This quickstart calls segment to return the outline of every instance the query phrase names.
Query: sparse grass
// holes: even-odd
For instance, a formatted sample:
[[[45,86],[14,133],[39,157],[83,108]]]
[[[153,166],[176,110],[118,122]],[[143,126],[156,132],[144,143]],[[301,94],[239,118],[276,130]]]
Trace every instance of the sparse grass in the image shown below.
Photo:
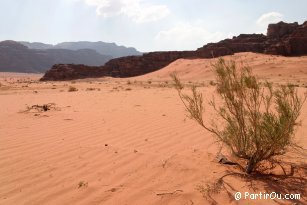
[[[163,83],[159,83],[158,86],[159,88],[163,88],[167,86],[167,85]]]
[[[124,90],[129,91],[133,90],[131,89],[133,88],[127,88]]]
[[[76,87],[70,86],[68,90],[68,92],[75,92],[79,90],[76,88]]]
[[[27,106],[26,110],[21,112],[24,112],[22,113],[35,112],[46,112],[50,110],[60,110],[60,108],[56,107],[56,104],[54,103],[49,103],[47,104],[38,105]]]
[[[95,91],[97,89],[95,88],[86,88],[86,91]]]
[[[217,181],[211,184],[207,183],[208,184],[200,184],[196,186],[196,190],[200,192],[203,196],[206,199],[210,201],[211,197],[213,194],[217,194],[221,192],[223,184],[222,180],[217,180]]]
[[[147,81],[148,84],[152,84],[152,81],[150,80]]]
[[[298,125],[297,120],[300,114],[302,106],[305,101],[307,96],[300,98],[295,85],[282,85],[274,88],[272,84],[268,82],[261,84],[252,72],[249,66],[243,66],[238,69],[234,61],[227,62],[220,58],[217,63],[213,65],[216,76],[216,81],[217,93],[223,102],[219,107],[214,99],[210,103],[222,122],[222,126],[211,122],[211,126],[206,124],[203,117],[204,110],[202,94],[198,92],[194,84],[191,89],[192,94],[188,95],[183,93],[184,86],[175,74],[172,75],[176,90],[188,113],[190,118],[194,120],[206,130],[214,134],[218,140],[229,149],[234,156],[246,162],[245,172],[249,174],[256,170],[263,161],[273,162],[275,156],[285,154],[290,148],[298,148],[294,141],[294,135],[295,127]]]
[[[209,83],[211,86],[215,86],[217,84],[212,80],[211,79]]]
[[[132,84],[130,80],[128,80],[127,83],[127,85],[131,85]]]
[[[82,181],[81,180],[78,184],[78,188],[87,187],[88,187],[88,182]]]

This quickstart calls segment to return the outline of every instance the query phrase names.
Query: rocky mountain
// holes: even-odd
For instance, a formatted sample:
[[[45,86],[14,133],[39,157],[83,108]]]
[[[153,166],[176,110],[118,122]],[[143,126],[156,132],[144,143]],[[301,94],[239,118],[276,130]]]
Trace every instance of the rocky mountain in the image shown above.
[[[307,55],[307,21],[301,25],[297,23],[290,23],[290,24],[282,22],[269,25],[267,35],[257,34],[242,34],[231,39],[226,39],[216,43],[210,43],[194,51],[153,52],[144,54],[141,56],[136,56],[124,57],[113,59],[108,62],[103,66],[97,67],[74,65],[55,65],[48,71],[46,73],[41,80],[69,80],[90,77],[101,77],[105,76],[118,77],[129,77],[141,75],[161,69],[170,63],[180,58],[209,58],[229,55],[240,52],[252,52],[276,55],[293,56]]]
[[[29,48],[30,49],[52,49],[54,46],[52,44],[48,44],[37,42],[31,42],[21,41],[18,43],[20,43],[25,46]]]
[[[65,42],[54,45],[35,42],[32,43],[28,42],[19,42],[31,49],[63,49],[72,50],[89,49],[94,50],[102,55],[112,56],[112,58],[127,56],[141,55],[142,53],[131,47],[119,46],[114,43],[106,43],[101,41],[97,42],[80,41],[78,42]]]
[[[252,52],[270,54],[274,55],[293,56],[307,55],[307,21],[300,25],[297,22],[293,23],[288,23],[280,22],[276,24],[269,24],[267,31],[267,35],[257,34],[242,34],[238,36],[231,39],[227,39],[216,43],[211,43],[204,46],[196,50],[196,54],[201,57],[209,58],[213,56],[217,57],[219,56],[228,55],[240,52]]]
[[[65,42],[55,45],[54,48],[68,49],[72,50],[87,49],[92,49],[103,55],[107,55],[111,56],[115,58],[126,56],[130,56],[141,55],[142,53],[138,51],[134,48],[130,47],[119,46],[114,43],[110,43],[100,42],[102,41],[96,42],[81,41],[79,42]]]
[[[111,59],[111,56],[102,55],[93,50],[89,49],[81,49],[76,51],[64,49],[30,49],[22,44],[14,41],[2,41],[0,44],[0,72],[28,72],[39,73],[44,72],[55,64],[63,63],[66,64],[74,63],[72,64],[85,64],[91,66],[95,66],[102,65],[106,62]]]

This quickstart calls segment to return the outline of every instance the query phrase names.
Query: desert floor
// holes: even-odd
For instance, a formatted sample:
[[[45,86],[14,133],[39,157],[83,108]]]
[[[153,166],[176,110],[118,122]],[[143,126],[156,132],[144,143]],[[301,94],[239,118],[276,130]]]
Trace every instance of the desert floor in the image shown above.
[[[215,87],[211,85],[214,80],[210,65],[217,59],[207,60],[203,59],[185,60],[181,59],[156,72],[138,77],[126,79],[115,79],[111,78],[89,79],[65,82],[38,82],[41,75],[5,73],[0,73],[0,205],[83,204],[142,205],[158,204],[194,205],[209,204],[213,199],[219,204],[290,204],[299,203],[306,204],[307,157],[306,153],[290,153],[279,158],[288,175],[293,167],[293,176],[285,177],[280,166],[270,171],[272,175],[258,175],[251,177],[245,176],[237,167],[218,163],[216,158],[219,148],[213,136],[187,117],[183,106],[172,84],[169,74],[176,71],[178,75],[187,85],[196,83],[204,94],[206,103],[215,93]],[[243,53],[225,58],[248,62],[260,79],[266,79],[276,84],[289,83],[295,84],[302,95],[307,91],[307,57],[296,57],[290,58],[249,53]],[[233,196],[237,191],[255,193],[270,192],[301,194],[301,200],[234,200]],[[307,149],[307,103],[305,103],[300,118],[302,122],[296,133],[297,140],[301,146]],[[224,188],[218,193],[212,193],[212,200],[203,196],[213,183],[224,176]],[[51,109],[45,112],[30,108],[34,105],[39,105],[51,103]],[[205,104],[207,113],[206,120],[210,121],[215,115],[211,108]],[[227,150],[223,148],[222,153],[232,160]],[[68,92],[70,87],[78,88],[76,92]]]

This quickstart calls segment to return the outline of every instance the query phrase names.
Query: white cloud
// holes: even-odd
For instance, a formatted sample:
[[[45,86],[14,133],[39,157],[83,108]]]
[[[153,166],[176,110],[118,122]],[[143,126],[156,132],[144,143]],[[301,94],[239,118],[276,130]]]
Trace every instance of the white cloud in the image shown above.
[[[262,26],[266,26],[271,23],[276,23],[282,21],[283,17],[284,16],[280,13],[276,12],[271,12],[264,14],[259,17],[257,21],[257,25]]]
[[[139,0],[126,0],[124,5],[122,9],[122,13],[130,17],[136,22],[140,23],[145,22],[156,21],[161,19],[164,18],[170,14],[170,11],[167,6],[163,5],[154,5],[141,3],[141,1]]]
[[[105,17],[109,17],[121,15],[124,15],[132,19],[134,22],[139,23],[157,21],[164,18],[170,14],[170,11],[167,6],[163,5],[157,5],[149,4],[141,0],[84,0],[88,5],[95,6],[97,15]]]
[[[161,31],[156,35],[155,39],[156,43],[160,46],[159,49],[166,50],[172,49],[173,50],[194,50],[201,47],[207,43],[216,42],[226,37],[220,32],[213,32],[207,31],[204,27],[197,25],[195,26],[190,24],[184,23],[186,24],[181,24],[171,28],[169,30]]]

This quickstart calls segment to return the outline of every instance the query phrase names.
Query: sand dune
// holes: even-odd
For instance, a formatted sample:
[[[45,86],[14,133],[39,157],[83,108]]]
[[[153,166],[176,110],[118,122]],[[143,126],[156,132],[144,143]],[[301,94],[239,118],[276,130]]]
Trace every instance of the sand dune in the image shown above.
[[[226,174],[228,170],[238,172],[237,168],[217,163],[215,158],[218,150],[218,146],[211,134],[200,128],[196,123],[185,117],[185,112],[176,92],[170,85],[169,72],[177,71],[181,78],[187,81],[207,81],[214,79],[209,65],[213,60],[197,60],[179,60],[159,71],[139,77],[127,79],[113,79],[109,78],[91,79],[69,82],[52,82],[42,83],[37,81],[39,75],[0,74],[0,185],[0,204],[110,204],[114,205],[175,204],[190,205],[209,204],[197,187],[212,182]],[[258,75],[277,82],[297,82],[301,93],[306,92],[307,78],[307,57],[290,58],[245,53],[226,58],[247,59]],[[219,204],[292,204],[297,201],[245,200],[237,202],[229,197],[225,191],[213,196]],[[274,181],[256,180],[253,185],[261,191],[279,191],[278,187],[286,187],[292,181]],[[307,148],[307,104],[305,104],[301,115],[302,125],[296,133],[302,147]],[[236,176],[229,176],[226,181],[233,187],[232,194],[237,190],[253,192],[248,183]],[[290,163],[299,167],[306,164],[306,157],[291,153],[282,158],[288,171]],[[27,106],[54,102],[56,108],[46,112],[26,111]],[[206,85],[200,88],[210,97],[214,92],[214,87]],[[306,179],[306,169],[299,168],[294,176]],[[293,187],[292,193],[306,193],[306,186]],[[78,92],[68,92],[69,86],[77,87]],[[299,202],[306,203],[306,196]]]
[[[307,56],[297,57],[289,57],[266,55],[262,54],[248,53],[237,53],[237,54],[229,56],[224,57],[225,60],[234,60],[237,64],[242,65],[240,64],[248,65],[253,68],[253,72],[258,76],[265,79],[271,80],[275,82],[284,82],[301,83],[297,81],[307,81]],[[191,60],[183,59],[179,59],[161,70],[142,76],[141,78],[160,80],[169,80],[169,75],[175,71],[183,80],[199,81],[203,81],[214,80],[214,76],[212,70],[212,64],[218,60],[216,59],[195,59]]]

